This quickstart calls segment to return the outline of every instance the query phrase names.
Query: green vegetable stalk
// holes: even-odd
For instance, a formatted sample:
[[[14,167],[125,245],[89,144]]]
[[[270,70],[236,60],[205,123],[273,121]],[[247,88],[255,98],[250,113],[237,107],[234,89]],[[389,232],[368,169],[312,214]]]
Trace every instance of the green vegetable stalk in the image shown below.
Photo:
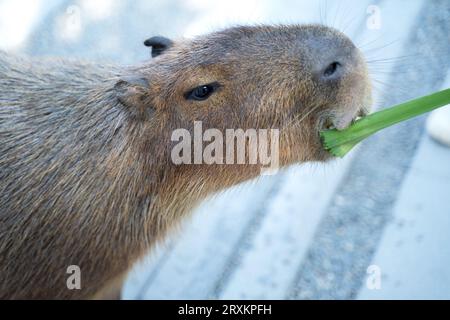
[[[342,157],[350,151],[353,147],[366,138],[382,129],[431,111],[440,107],[450,104],[450,89],[446,89],[427,96],[422,97],[373,113],[358,120],[349,127],[343,130],[339,131],[335,129],[320,132],[324,148],[336,157]]]

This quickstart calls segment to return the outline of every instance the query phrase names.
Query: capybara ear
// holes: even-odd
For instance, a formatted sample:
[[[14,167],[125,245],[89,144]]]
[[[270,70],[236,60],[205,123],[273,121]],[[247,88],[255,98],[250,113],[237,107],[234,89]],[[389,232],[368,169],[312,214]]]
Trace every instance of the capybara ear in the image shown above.
[[[152,48],[151,51],[151,56],[154,57],[161,55],[162,53],[173,45],[173,41],[165,37],[159,36],[154,36],[144,41],[144,45]]]
[[[149,81],[143,77],[135,75],[131,76],[124,76],[119,79],[114,86],[114,90],[116,94],[118,101],[123,105],[129,108],[134,111],[142,111],[154,108],[150,102],[149,91]]]

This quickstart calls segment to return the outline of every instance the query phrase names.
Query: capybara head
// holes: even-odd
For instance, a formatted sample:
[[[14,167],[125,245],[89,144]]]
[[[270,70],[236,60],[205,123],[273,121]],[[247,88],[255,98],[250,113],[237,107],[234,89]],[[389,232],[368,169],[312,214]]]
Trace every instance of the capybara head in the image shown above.
[[[337,30],[320,25],[297,25],[293,26],[273,26],[237,27],[189,40],[172,41],[162,37],[154,37],[146,41],[144,45],[151,46],[153,59],[143,67],[130,70],[130,77],[125,77],[118,90],[123,103],[158,118],[158,125],[169,121],[174,126],[191,130],[194,121],[202,121],[203,129],[214,128],[221,130],[229,128],[280,129],[280,165],[286,165],[297,162],[326,160],[331,156],[322,148],[318,132],[328,127],[345,128],[357,117],[367,111],[371,102],[371,91],[365,62],[360,52],[346,36]]]

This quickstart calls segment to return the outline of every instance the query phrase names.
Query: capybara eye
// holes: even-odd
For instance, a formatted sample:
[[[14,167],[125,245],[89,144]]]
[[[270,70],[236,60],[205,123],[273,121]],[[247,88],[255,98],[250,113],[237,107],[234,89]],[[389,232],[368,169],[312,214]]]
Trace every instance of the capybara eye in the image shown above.
[[[185,98],[189,100],[203,101],[210,97],[213,92],[215,91],[219,84],[215,83],[211,83],[211,84],[204,85],[197,87],[185,94]]]

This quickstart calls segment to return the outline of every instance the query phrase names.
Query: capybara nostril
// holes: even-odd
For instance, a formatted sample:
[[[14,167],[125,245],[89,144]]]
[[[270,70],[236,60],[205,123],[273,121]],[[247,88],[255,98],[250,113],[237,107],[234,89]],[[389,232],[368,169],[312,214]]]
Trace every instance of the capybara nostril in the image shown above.
[[[326,78],[330,78],[334,76],[335,76],[338,71],[342,66],[343,65],[339,62],[335,61],[333,62],[327,66],[323,72],[323,77]]]
[[[309,41],[307,42],[310,47],[312,62],[311,60],[314,79],[326,84],[329,81],[341,80],[360,67],[360,52],[350,40],[345,38],[338,39],[327,33],[326,35]]]

